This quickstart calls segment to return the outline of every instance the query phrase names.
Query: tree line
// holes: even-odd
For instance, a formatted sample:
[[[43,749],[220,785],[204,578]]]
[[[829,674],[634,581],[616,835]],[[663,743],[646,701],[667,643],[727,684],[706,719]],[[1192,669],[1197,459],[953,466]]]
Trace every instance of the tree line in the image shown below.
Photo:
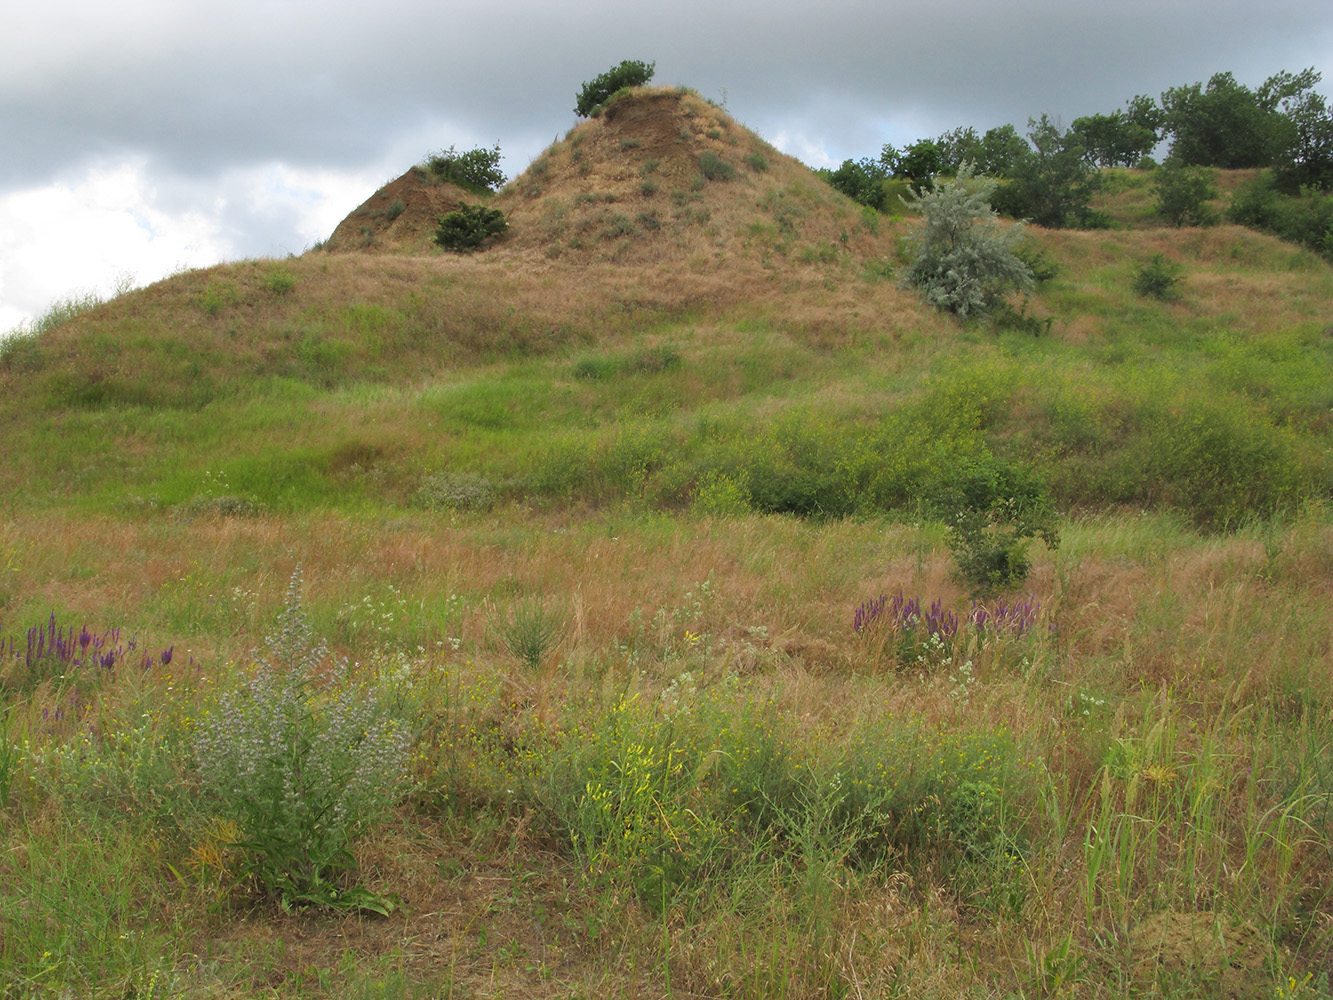
[[[1228,72],[1213,75],[1207,82],[1169,88],[1158,99],[1137,94],[1121,110],[1078,117],[1065,129],[1047,115],[1029,120],[1026,138],[1008,123],[980,133],[973,127],[957,127],[934,138],[922,138],[900,149],[885,143],[878,157],[846,160],[837,168],[818,171],[829,183],[857,201],[882,211],[891,210],[908,186],[919,188],[938,176],[953,177],[968,163],[975,174],[998,179],[993,206],[1001,213],[1049,227],[1102,227],[1107,221],[1088,206],[1098,183],[1098,167],[1158,167],[1151,154],[1167,142],[1166,169],[1186,172],[1200,168],[1271,168],[1255,200],[1272,202],[1273,197],[1329,192],[1333,185],[1333,104],[1314,89],[1322,76],[1312,68],[1295,73],[1280,71],[1252,90]]]

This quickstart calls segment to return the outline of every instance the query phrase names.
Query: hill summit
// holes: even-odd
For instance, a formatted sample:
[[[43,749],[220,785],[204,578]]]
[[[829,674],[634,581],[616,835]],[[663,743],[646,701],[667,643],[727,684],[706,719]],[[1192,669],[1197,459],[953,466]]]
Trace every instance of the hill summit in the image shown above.
[[[646,264],[676,260],[701,264],[740,256],[762,264],[788,255],[807,262],[829,262],[846,253],[881,254],[877,222],[818,179],[805,165],[779,151],[710,102],[687,88],[640,88],[613,98],[597,116],[579,123],[494,196],[482,196],[506,214],[510,228],[505,237],[485,252],[487,256],[580,264],[601,262]],[[435,178],[423,167],[413,167],[362,204],[339,225],[324,248],[336,252],[437,254],[432,238],[439,216],[477,197]]]

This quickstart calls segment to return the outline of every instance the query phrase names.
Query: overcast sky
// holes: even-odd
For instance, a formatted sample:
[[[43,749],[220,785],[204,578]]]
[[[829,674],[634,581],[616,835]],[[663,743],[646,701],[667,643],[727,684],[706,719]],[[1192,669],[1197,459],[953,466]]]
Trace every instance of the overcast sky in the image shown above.
[[[1067,0],[828,0],[820,5],[789,0],[685,0],[649,5],[597,0],[516,0],[484,10],[477,2],[234,0],[9,1],[0,6],[0,334],[67,296],[149,283],[178,269],[238,258],[294,254],[323,237],[376,188],[437,148],[500,144],[510,177],[574,123],[574,98],[582,83],[627,57],[656,62],[656,83],[692,86],[778,147],[813,166],[830,165],[962,125],[984,129],[1047,112],[1064,123],[1227,70],[1252,88],[1275,71],[1314,67],[1326,77],[1317,90],[1333,95],[1333,5],[1327,0],[1124,0],[1114,3]]]

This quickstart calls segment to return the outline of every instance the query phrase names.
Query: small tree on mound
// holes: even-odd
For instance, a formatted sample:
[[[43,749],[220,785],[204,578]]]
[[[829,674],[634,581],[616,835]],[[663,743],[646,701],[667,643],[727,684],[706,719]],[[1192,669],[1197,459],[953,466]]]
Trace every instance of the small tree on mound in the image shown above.
[[[497,143],[493,148],[477,148],[459,153],[454,147],[430,154],[423,165],[425,170],[431,175],[477,193],[492,191],[504,184],[506,178],[499,166],[500,148]]]
[[[655,64],[634,60],[626,60],[590,81],[584,83],[581,92],[577,95],[575,113],[581,117],[589,117],[596,108],[603,104],[613,95],[623,88],[642,86],[651,80],[655,71]]]
[[[975,178],[971,163],[962,165],[954,179],[936,180],[929,190],[910,190],[904,201],[915,202],[924,217],[913,235],[914,257],[906,273],[906,282],[920,289],[929,303],[962,316],[988,311],[1001,302],[1005,291],[1027,291],[1035,284],[1031,270],[1015,252],[1015,246],[1023,236],[1022,223],[1003,228],[988,201],[997,184],[991,180]]]

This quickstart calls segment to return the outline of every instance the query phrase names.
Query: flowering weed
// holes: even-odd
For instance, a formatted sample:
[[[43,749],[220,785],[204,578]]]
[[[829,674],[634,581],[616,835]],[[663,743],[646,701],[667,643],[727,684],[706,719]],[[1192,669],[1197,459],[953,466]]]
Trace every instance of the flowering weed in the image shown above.
[[[301,604],[301,574],[293,574],[279,634],[269,640],[268,653],[245,683],[225,693],[197,730],[195,747],[204,786],[215,798],[223,817],[236,823],[244,837],[236,844],[251,853],[250,869],[265,890],[286,908],[310,904],[388,912],[393,900],[358,889],[346,889],[339,883],[354,865],[349,849],[356,837],[384,819],[404,789],[408,742],[407,728],[384,709],[378,686],[354,683],[344,661],[335,662],[325,684],[316,683],[328,655],[324,644],[315,642]]]

